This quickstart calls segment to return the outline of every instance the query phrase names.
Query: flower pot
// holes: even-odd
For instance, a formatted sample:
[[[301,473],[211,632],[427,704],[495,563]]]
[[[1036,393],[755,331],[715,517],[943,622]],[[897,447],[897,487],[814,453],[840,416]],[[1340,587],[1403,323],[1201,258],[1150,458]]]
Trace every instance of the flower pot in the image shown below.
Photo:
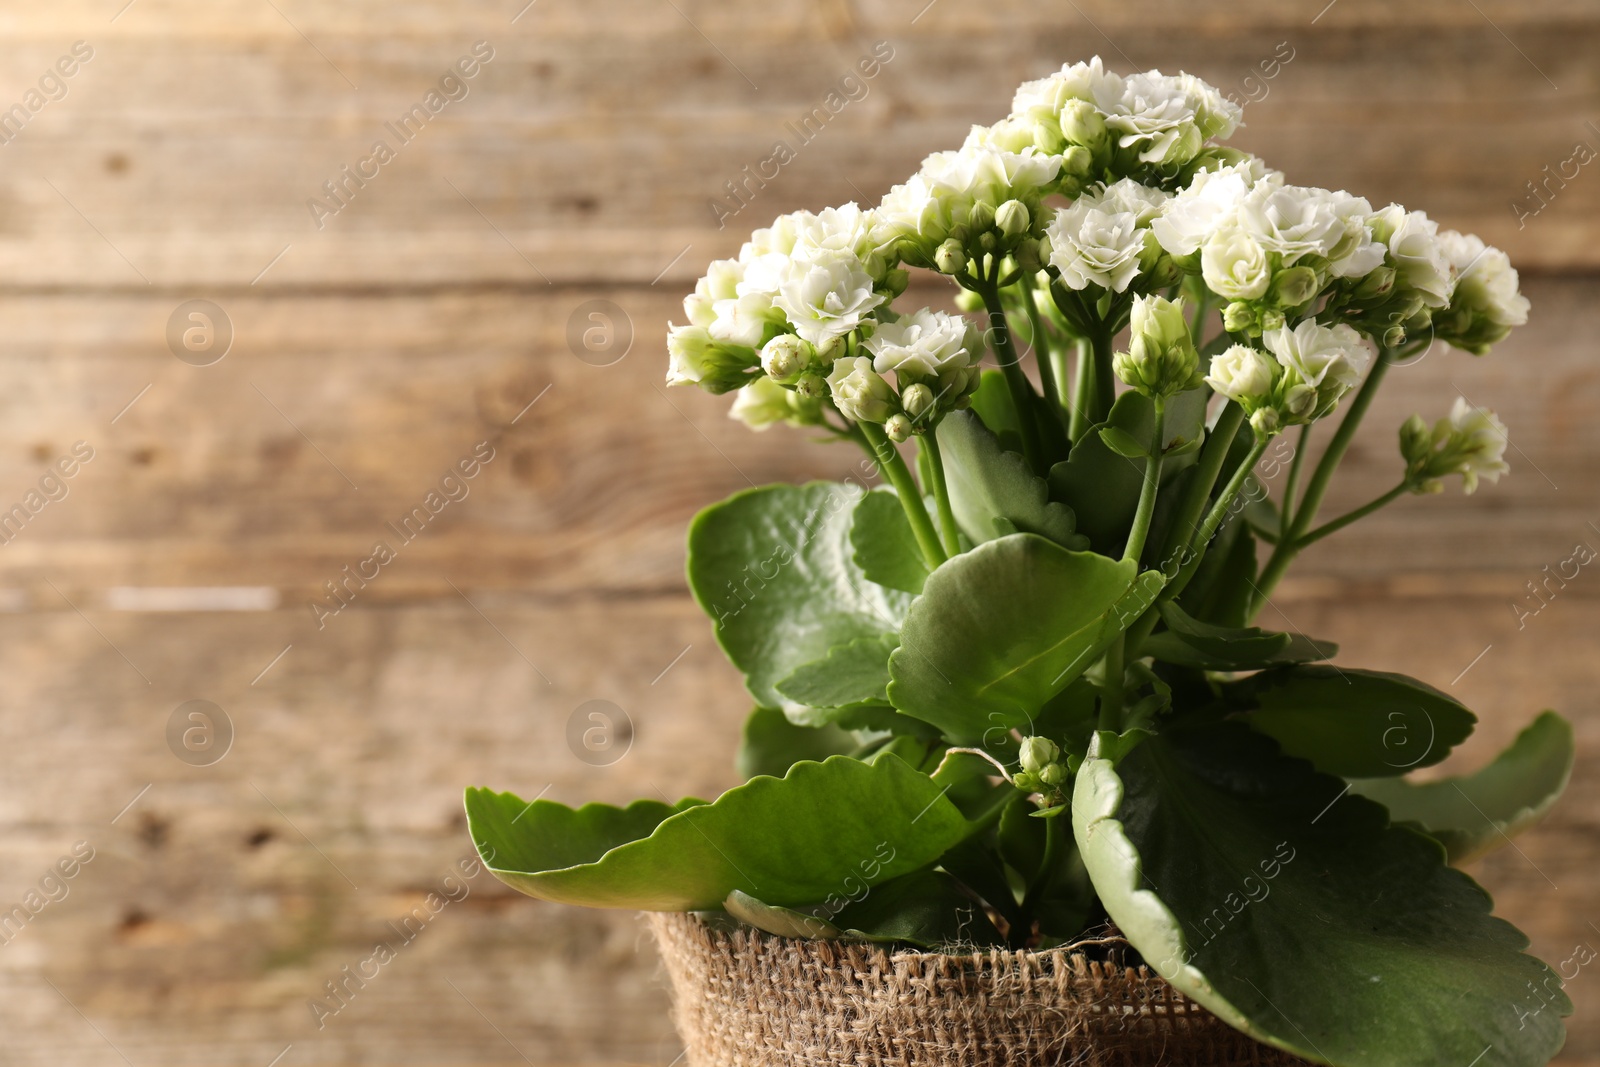
[[[652,913],[648,917],[672,984],[675,1024],[686,1046],[688,1067],[790,1067],[849,1064],[870,1067],[1021,1067],[1062,1063],[1095,1067],[1278,1067],[1306,1062],[1247,1038],[1147,970],[1102,962],[1070,947],[1042,952],[996,950],[963,955],[891,950],[868,943],[781,939],[751,929],[719,930],[688,913]]]

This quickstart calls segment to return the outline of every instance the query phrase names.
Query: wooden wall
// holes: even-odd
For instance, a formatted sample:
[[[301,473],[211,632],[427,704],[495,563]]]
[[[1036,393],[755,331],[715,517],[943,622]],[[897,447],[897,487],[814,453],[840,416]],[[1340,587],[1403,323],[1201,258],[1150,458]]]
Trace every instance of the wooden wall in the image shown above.
[[[0,10],[0,111],[19,101],[78,40],[94,51],[0,154],[0,512],[82,440],[94,456],[0,553],[0,902],[17,902],[80,840],[95,856],[0,953],[0,1064],[377,1064],[666,1063],[678,1055],[651,951],[633,917],[556,908],[513,895],[481,875],[320,1029],[306,1003],[362,960],[468,853],[458,795],[474,782],[572,801],[720,791],[747,702],[682,584],[682,530],[694,510],[749,484],[837,475],[855,458],[782,430],[753,436],[724,418],[725,401],[663,388],[662,330],[697,273],[777,212],[877,195],[975,122],[998,118],[1018,81],[1098,51],[1117,68],[1180,67],[1235,88],[1286,41],[1293,51],[1236,139],[1302,180],[1403,202],[1504,245],[1524,269],[1534,320],[1488,360],[1441,350],[1391,378],[1331,502],[1354,505],[1393,481],[1395,425],[1412,410],[1438,415],[1457,393],[1499,409],[1512,429],[1511,477],[1476,494],[1409,500],[1315,550],[1275,600],[1290,625],[1340,641],[1349,664],[1406,670],[1463,696],[1485,719],[1465,762],[1482,758],[1545,705],[1575,718],[1582,758],[1568,799],[1546,824],[1475,871],[1548,959],[1600,938],[1600,705],[1594,689],[1600,581],[1585,574],[1520,630],[1513,603],[1580,540],[1600,547],[1600,377],[1593,339],[1600,334],[1600,180],[1588,166],[1535,202],[1526,187],[1600,139],[1600,10],[1578,0],[1174,2],[535,0],[353,0],[61,0]],[[320,229],[308,204],[480,40],[493,60]],[[450,505],[337,615],[319,620],[309,604],[482,441],[494,456]],[[711,205],[880,40],[894,57],[723,229]],[[568,716],[591,698],[615,702],[635,727],[627,756],[600,768],[578,760],[565,742]],[[213,366],[193,367],[168,350],[167,320],[190,299],[213,300],[233,323],[233,347]],[[209,767],[181,763],[166,742],[173,709],[198,698],[223,708],[236,734],[226,756]],[[1578,1008],[1565,1058],[1600,1064],[1600,979],[1585,970],[1570,986]],[[567,339],[606,300],[619,340],[581,359]]]

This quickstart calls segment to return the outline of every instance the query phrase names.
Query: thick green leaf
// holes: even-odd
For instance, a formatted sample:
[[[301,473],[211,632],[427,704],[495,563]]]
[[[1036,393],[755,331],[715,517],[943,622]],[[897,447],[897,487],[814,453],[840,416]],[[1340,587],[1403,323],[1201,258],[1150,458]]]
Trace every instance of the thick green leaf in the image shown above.
[[[819,907],[808,909],[794,909],[769,905],[739,890],[733,890],[724,903],[725,910],[740,921],[772,935],[797,939],[820,940],[834,940],[843,936],[842,931],[821,916],[826,910]]]
[[[1545,711],[1517,736],[1516,740],[1485,767],[1470,775],[1415,783],[1398,777],[1352,781],[1352,790],[1384,805],[1394,821],[1416,825],[1445,846],[1451,864],[1465,863],[1495,849],[1542,818],[1566,787],[1574,762],[1573,732],[1569,723],[1553,711]]]
[[[1236,517],[1223,523],[1195,572],[1195,576],[1178,599],[1192,617],[1220,625],[1245,626],[1252,612],[1258,574],[1257,541],[1247,524]]]
[[[1150,400],[1131,390],[1116,398],[1106,422],[1093,428],[1074,446],[1067,460],[1051,468],[1048,483],[1051,497],[1068,505],[1074,511],[1077,533],[1087,536],[1091,547],[1100,553],[1120,555],[1136,510],[1146,466],[1145,461],[1118,455],[1102,438],[1100,430],[1111,429],[1148,451],[1154,431],[1154,409]],[[1168,447],[1179,440],[1195,440],[1202,432],[1207,391],[1193,390],[1169,399],[1163,445]],[[1195,453],[1168,456],[1162,468],[1163,485],[1197,461]]]
[[[470,829],[488,868],[503,882],[533,897],[578,905],[666,911],[720,907],[735,888],[779,907],[811,904],[887,880],[929,864],[968,834],[972,827],[932,780],[893,756],[868,764],[839,755],[820,763],[797,762],[783,779],[760,777],[726,792],[712,804],[697,802],[673,815],[664,804],[619,810],[591,804],[576,811],[546,800],[527,804],[511,794],[470,788],[465,796]]]
[[[889,634],[855,639],[834,647],[821,659],[801,666],[777,684],[778,691],[791,700],[811,708],[837,708],[870,702],[887,703],[886,689],[889,679],[888,663],[890,654],[899,643],[898,634]]]
[[[944,563],[933,574],[905,620],[901,645],[890,659],[889,701],[906,713],[933,723],[953,740],[977,742],[987,733],[1027,724],[1047,700],[1071,683],[1153,599],[1163,580],[1158,572],[1146,572],[1135,581],[1136,565],[1085,552],[1074,552],[1032,534],[1019,534],[989,542]]]
[[[832,920],[847,935],[872,941],[904,943],[925,949],[998,946],[1005,943],[979,903],[962,892],[958,883],[946,873],[920,870],[875,887],[860,900],[843,908]]]
[[[1075,521],[1071,508],[1050,500],[1047,482],[1033,474],[1020,454],[1004,450],[996,436],[970,411],[954,411],[945,416],[935,432],[943,456],[951,505],[959,527],[976,545],[1013,532],[1036,533],[1069,548],[1087,547],[1085,541],[1074,534]]]
[[[852,558],[848,537],[854,509],[862,494],[841,484],[818,482],[802,486],[771,486],[743,492],[698,514],[690,525],[687,572],[691,589],[703,609],[715,620],[714,631],[727,656],[746,674],[746,686],[759,705],[779,707],[786,703],[775,686],[801,665],[823,658],[834,646],[859,638],[896,632],[912,597],[868,581]]]
[[[1020,423],[1003,371],[996,369],[982,371],[978,387],[971,396],[969,409],[977,414],[987,428],[999,438],[1003,448],[1013,452],[1021,452],[1021,438]]]
[[[1108,759],[1090,758],[1079,772],[1073,802],[1073,826],[1085,862],[1107,912],[1152,967],[1184,993],[1247,1034],[1313,1061],[1347,1067],[1537,1067],[1559,1050],[1570,1005],[1553,970],[1522,952],[1528,941],[1511,925],[1490,915],[1490,897],[1466,876],[1445,866],[1438,844],[1405,828],[1389,827],[1383,808],[1363,798],[1342,796],[1344,783],[1274,751],[1272,743],[1236,723],[1177,731],[1148,739],[1114,769]]]
[[[856,506],[850,530],[854,563],[870,581],[891,589],[914,594],[920,593],[929,571],[908,519],[896,495],[888,489],[876,489],[864,495]]]
[[[1298,634],[1266,631],[1256,627],[1226,627],[1198,621],[1171,601],[1160,604],[1159,610],[1169,629],[1146,640],[1139,651],[1163,661],[1206,670],[1248,670],[1329,659],[1337,653],[1337,645]]]
[[[1143,460],[1149,456],[1149,448],[1146,442],[1135,438],[1129,433],[1115,426],[1108,425],[1097,431],[1101,441],[1116,454],[1125,458]]]
[[[1287,754],[1309,760],[1324,772],[1350,778],[1395,776],[1442,761],[1454,746],[1469,736],[1477,720],[1473,713],[1448,695],[1405,675],[1331,666],[1295,666],[1264,672],[1227,688],[1255,708],[1246,715],[1251,725],[1279,742]]]
[[[734,765],[742,778],[747,779],[760,775],[782,777],[794,763],[804,760],[821,761],[832,755],[849,753],[856,748],[856,741],[846,729],[827,723],[814,727],[794,724],[781,709],[756,707],[747,718]]]

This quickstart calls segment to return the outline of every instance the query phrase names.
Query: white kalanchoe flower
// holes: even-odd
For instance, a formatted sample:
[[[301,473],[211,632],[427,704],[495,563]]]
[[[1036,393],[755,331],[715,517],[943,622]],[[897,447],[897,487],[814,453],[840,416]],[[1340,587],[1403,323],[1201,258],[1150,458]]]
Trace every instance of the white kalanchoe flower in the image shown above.
[[[896,395],[889,383],[873,369],[872,360],[864,355],[837,359],[826,381],[834,403],[844,417],[856,422],[884,423],[894,411]]]
[[[1286,371],[1279,382],[1275,405],[1289,421],[1308,422],[1328,414],[1347,391],[1358,383],[1370,360],[1370,354],[1360,334],[1343,322],[1330,328],[1307,318],[1292,330],[1286,325],[1265,332],[1261,341]]]
[[[1239,212],[1240,223],[1266,250],[1279,256],[1284,267],[1292,266],[1307,254],[1328,258],[1346,237],[1345,221],[1335,206],[1336,199],[1328,190],[1272,183],[1261,183],[1252,188],[1241,202]]]
[[[1175,257],[1193,256],[1220,228],[1234,220],[1246,194],[1259,182],[1281,183],[1282,175],[1268,170],[1258,160],[1252,159],[1233,165],[1199,171],[1187,186],[1166,203],[1162,215],[1151,222],[1151,229],[1164,249]]]
[[[1373,213],[1369,200],[1341,191],[1334,191],[1327,194],[1326,202],[1343,226],[1343,235],[1325,255],[1329,262],[1328,272],[1331,276],[1341,278],[1356,278],[1363,277],[1383,266],[1386,250],[1385,244],[1374,237],[1370,224]]]
[[[1438,421],[1430,431],[1419,416],[1413,415],[1400,430],[1401,448],[1408,464],[1407,474],[1416,493],[1440,492],[1442,478],[1454,474],[1462,475],[1464,493],[1473,494],[1482,478],[1495,483],[1509,468],[1503,457],[1508,441],[1505,426],[1492,410],[1472,407],[1463,397],[1458,397],[1447,417]]]
[[[877,240],[898,239],[915,243],[924,259],[932,257],[932,250],[955,234],[967,239],[993,227],[997,208],[1011,199],[1033,204],[1057,176],[1062,158],[1042,153],[1030,144],[1017,153],[991,143],[988,128],[975,126],[961,150],[932,153],[924,160],[917,174],[885,195],[875,213]]]
[[[849,252],[821,250],[806,258],[795,260],[787,277],[773,302],[784,314],[799,336],[814,345],[820,346],[857,328],[865,317],[887,298],[874,290],[874,280],[857,257]]]
[[[1391,205],[1373,216],[1372,224],[1375,237],[1387,245],[1390,260],[1402,285],[1416,292],[1429,308],[1444,308],[1450,303],[1454,282],[1451,266],[1439,237],[1437,224],[1421,211],[1407,211],[1398,205]]]
[[[1210,236],[1201,250],[1201,273],[1206,286],[1223,298],[1236,301],[1255,300],[1265,295],[1273,278],[1272,266],[1266,251],[1254,236],[1237,226],[1227,226]]]
[[[873,354],[873,368],[880,374],[895,373],[902,388],[913,382],[938,380],[942,382],[959,372],[964,372],[982,357],[981,344],[975,327],[970,319],[924,308],[894,321],[879,324],[873,335],[864,342],[866,349]]]
[[[1248,413],[1252,413],[1269,399],[1281,370],[1277,361],[1258,349],[1243,344],[1236,344],[1212,357],[1205,381],[1216,393],[1241,404]]]
[[[1438,235],[1456,281],[1449,308],[1434,315],[1435,336],[1456,347],[1480,355],[1506,336],[1512,328],[1526,323],[1530,305],[1519,289],[1519,277],[1505,253],[1475,236],[1445,230]]]
[[[723,343],[712,337],[707,328],[691,324],[682,326],[669,324],[667,344],[669,357],[669,366],[666,380],[668,385],[697,384],[713,392],[720,393],[738,387],[750,379],[751,372],[760,365],[755,350],[747,347]]]
[[[1015,118],[1038,119],[1059,114],[1068,101],[1079,100],[1092,104],[1102,112],[1108,112],[1120,103],[1124,96],[1124,79],[1116,73],[1106,71],[1099,56],[1094,56],[1091,60],[1063,66],[1060,71],[1044,78],[1025,82],[1015,91],[1010,114]]]
[[[1122,149],[1135,151],[1139,161],[1161,165],[1178,165],[1193,159],[1208,138],[1230,136],[1242,117],[1242,108],[1199,79],[1183,74],[1171,78],[1153,70],[1125,78],[1122,97],[1105,121]]]
[[[742,422],[753,430],[762,431],[779,422],[795,426],[817,425],[822,422],[820,400],[807,400],[769,378],[761,377],[738,389],[729,412],[729,417]]]
[[[1061,279],[1070,289],[1081,290],[1093,285],[1118,293],[1124,292],[1139,272],[1151,221],[1158,216],[1169,196],[1160,190],[1147,188],[1129,179],[1123,179],[1096,193],[1085,193],[1067,207],[1059,210],[1045,232],[1049,263],[1060,272]]]

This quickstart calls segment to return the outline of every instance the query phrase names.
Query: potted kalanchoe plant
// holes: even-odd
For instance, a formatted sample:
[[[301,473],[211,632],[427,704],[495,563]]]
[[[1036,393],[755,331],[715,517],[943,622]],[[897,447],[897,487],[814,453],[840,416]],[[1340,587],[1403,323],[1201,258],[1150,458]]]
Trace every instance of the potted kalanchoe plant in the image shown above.
[[[1434,424],[1414,415],[1400,427],[1397,485],[1365,506],[1329,519],[1319,506],[1387,371],[1441,344],[1481,356],[1528,313],[1506,255],[1404,208],[1289,182],[1258,159],[1218,144],[1240,124],[1240,108],[1192,75],[1113,74],[1095,60],[1020,87],[1009,116],[935,155],[872,209],[848,206],[782,216],[703,277],[668,337],[669,381],[735,395],[731,414],[758,430],[782,422],[856,444],[885,484],[819,483],[752,488],[700,513],[689,528],[688,582],[754,699],[737,762],[749,781],[716,799],[573,808],[474,788],[466,797],[472,835],[487,865],[510,886],[544,900],[654,912],[691,1063],[1324,1063],[1348,1067],[1537,1065],[1559,1050],[1570,1005],[1558,979],[1456,864],[1496,846],[1544,814],[1572,768],[1571,728],[1547,711],[1485,769],[1461,778],[1412,780],[1469,736],[1475,716],[1450,695],[1405,676],[1333,664],[1331,643],[1252,624],[1302,550],[1400,496],[1500,478],[1506,437],[1498,418],[1461,400]],[[912,269],[956,282],[960,312],[903,307]],[[1256,469],[1269,449],[1286,474],[1272,495]],[[1325,420],[1334,428],[1314,465],[1307,447]]]

